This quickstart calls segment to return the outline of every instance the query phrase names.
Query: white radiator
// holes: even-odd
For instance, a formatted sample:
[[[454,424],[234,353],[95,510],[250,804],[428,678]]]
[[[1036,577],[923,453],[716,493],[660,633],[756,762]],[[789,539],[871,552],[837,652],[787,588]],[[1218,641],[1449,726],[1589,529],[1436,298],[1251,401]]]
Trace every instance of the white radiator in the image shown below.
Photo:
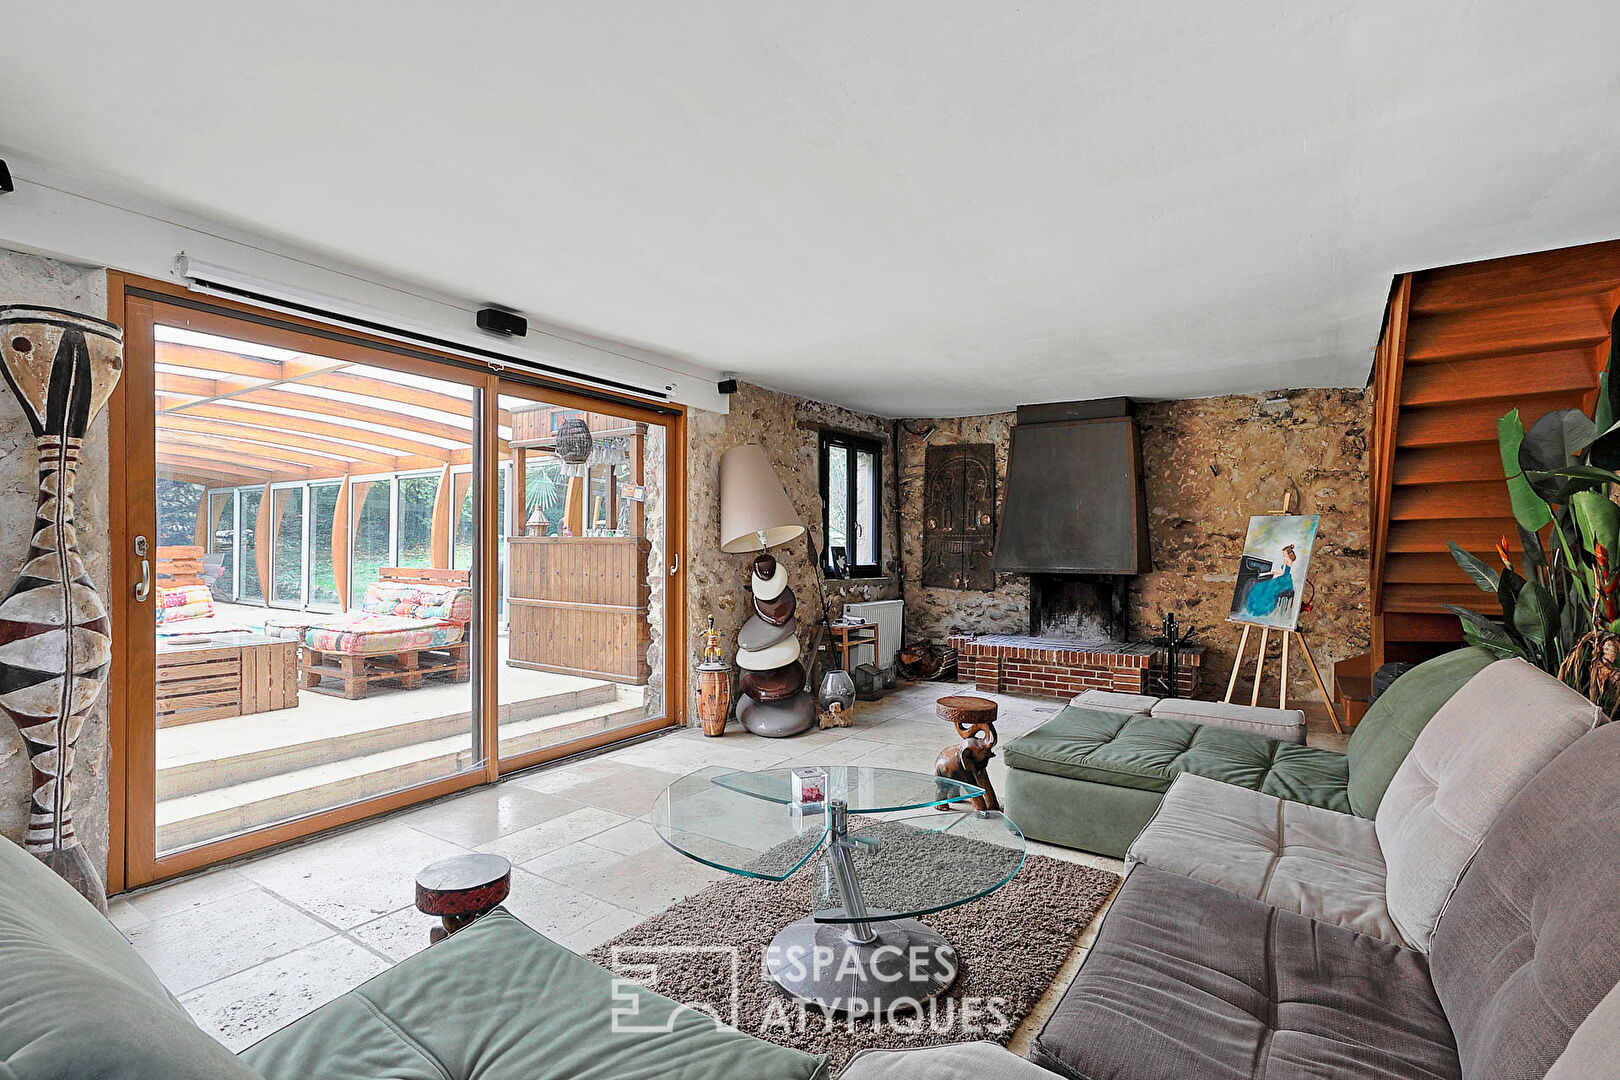
[[[873,662],[880,668],[886,668],[894,663],[896,654],[903,645],[904,601],[899,599],[844,604],[843,611],[844,617],[861,618],[878,625],[879,639],[878,655],[874,661],[868,654],[871,650],[867,647],[852,649],[857,662]]]

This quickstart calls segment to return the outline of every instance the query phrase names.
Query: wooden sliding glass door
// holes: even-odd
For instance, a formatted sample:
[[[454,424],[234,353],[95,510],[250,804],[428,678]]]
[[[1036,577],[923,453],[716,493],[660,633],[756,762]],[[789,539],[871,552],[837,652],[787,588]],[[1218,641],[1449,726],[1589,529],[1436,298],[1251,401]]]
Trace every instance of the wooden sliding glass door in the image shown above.
[[[668,722],[666,673],[658,658],[667,654],[667,603],[675,560],[670,553],[667,490],[667,430],[658,415],[624,406],[561,401],[555,393],[504,380],[499,387],[498,407],[509,420],[501,450],[497,693],[503,709],[498,744],[502,772],[657,728]]]
[[[113,407],[116,629],[114,693],[114,888],[136,885],[497,778],[500,773],[676,722],[666,702],[680,701],[679,513],[669,513],[669,446],[679,447],[681,415],[504,379],[472,363],[114,277],[126,336],[126,373]],[[585,437],[560,448],[558,432]]]

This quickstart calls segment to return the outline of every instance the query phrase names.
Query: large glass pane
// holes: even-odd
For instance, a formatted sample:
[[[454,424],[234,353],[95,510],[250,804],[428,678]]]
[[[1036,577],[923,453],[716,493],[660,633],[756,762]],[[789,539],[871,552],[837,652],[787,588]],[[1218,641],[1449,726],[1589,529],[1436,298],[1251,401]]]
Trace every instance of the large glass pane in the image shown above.
[[[303,577],[305,564],[304,487],[297,487],[273,489],[271,516],[273,536],[271,544],[271,567],[272,585],[270,603],[281,606],[295,606],[301,604],[303,597]]]
[[[515,514],[500,513],[505,568],[505,618],[498,643],[499,751],[503,763],[564,755],[585,739],[643,730],[666,714],[663,690],[664,596],[668,576],[664,527],[664,428],[601,412],[584,412],[548,403],[514,389],[499,399],[503,413],[502,456],[510,461]],[[583,420],[588,438],[577,427]]]
[[[322,357],[318,339],[298,351],[255,342],[256,327],[244,326],[241,338],[208,335],[178,327],[159,327],[156,343],[159,560],[168,573],[158,592],[154,804],[157,856],[429,783],[482,767],[471,659],[474,615],[471,556],[479,539],[472,509],[479,392],[473,385],[395,369],[393,357],[371,364]],[[451,503],[438,494],[446,469],[459,476],[468,507],[465,531],[455,539]],[[455,568],[458,544],[468,557]]]
[[[367,588],[379,582],[382,569],[393,565],[393,479],[357,481],[351,483],[352,547],[350,589],[350,607],[363,607]]]
[[[827,516],[826,561],[836,576],[846,576],[851,554],[848,515],[848,448],[830,444],[827,449],[827,477],[826,496]]]
[[[398,565],[404,567],[427,567],[433,565],[433,525],[439,489],[439,474],[402,477],[399,481],[398,514],[399,518]]]
[[[236,599],[236,511],[237,493],[233,491],[210,492],[204,579],[216,601],[230,603]]]
[[[238,549],[241,569],[239,599],[245,602],[263,602],[261,573],[268,574],[270,549],[259,547],[260,523],[267,524],[268,506],[263,504],[263,489],[243,489],[238,495],[240,534]]]
[[[317,611],[337,608],[340,600],[333,543],[338,520],[337,507],[341,486],[339,482],[311,483],[309,490],[310,506],[309,548],[307,557],[309,564],[309,588],[308,601]]]
[[[856,530],[854,563],[871,567],[877,563],[876,540],[877,535],[874,494],[876,483],[875,455],[869,451],[860,450],[855,453],[856,467]]]

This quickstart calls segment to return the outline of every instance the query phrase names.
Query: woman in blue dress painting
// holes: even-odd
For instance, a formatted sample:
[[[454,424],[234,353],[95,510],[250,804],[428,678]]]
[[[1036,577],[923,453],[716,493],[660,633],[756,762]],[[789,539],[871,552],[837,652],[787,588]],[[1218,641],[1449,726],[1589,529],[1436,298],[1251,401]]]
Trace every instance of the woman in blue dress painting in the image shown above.
[[[1246,613],[1257,618],[1269,618],[1274,612],[1280,598],[1285,594],[1292,596],[1294,587],[1290,569],[1297,559],[1297,554],[1293,544],[1283,546],[1281,554],[1281,567],[1262,577],[1252,586],[1245,600],[1244,607]]]

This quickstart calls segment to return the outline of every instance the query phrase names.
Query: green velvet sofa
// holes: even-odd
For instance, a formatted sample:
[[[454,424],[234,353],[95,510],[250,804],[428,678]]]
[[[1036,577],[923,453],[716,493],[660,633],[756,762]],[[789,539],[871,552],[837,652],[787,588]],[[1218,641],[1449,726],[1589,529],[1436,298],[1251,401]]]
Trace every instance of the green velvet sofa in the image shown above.
[[[618,981],[613,975],[550,941],[500,909],[268,1037],[236,1057],[198,1028],[114,926],[38,860],[0,839],[0,1080],[500,1080],[507,1077],[541,1080],[827,1080],[827,1061],[750,1037],[652,992]]]
[[[1070,705],[1033,731],[1006,744],[1002,751],[1009,770],[1005,793],[1006,814],[1032,839],[1120,858],[1154,814],[1175,776],[1185,772],[1314,806],[1367,818],[1374,816],[1385,791],[1418,734],[1445,702],[1494,659],[1482,650],[1467,647],[1416,666],[1390,686],[1357,725],[1344,754],[1208,723]]]

